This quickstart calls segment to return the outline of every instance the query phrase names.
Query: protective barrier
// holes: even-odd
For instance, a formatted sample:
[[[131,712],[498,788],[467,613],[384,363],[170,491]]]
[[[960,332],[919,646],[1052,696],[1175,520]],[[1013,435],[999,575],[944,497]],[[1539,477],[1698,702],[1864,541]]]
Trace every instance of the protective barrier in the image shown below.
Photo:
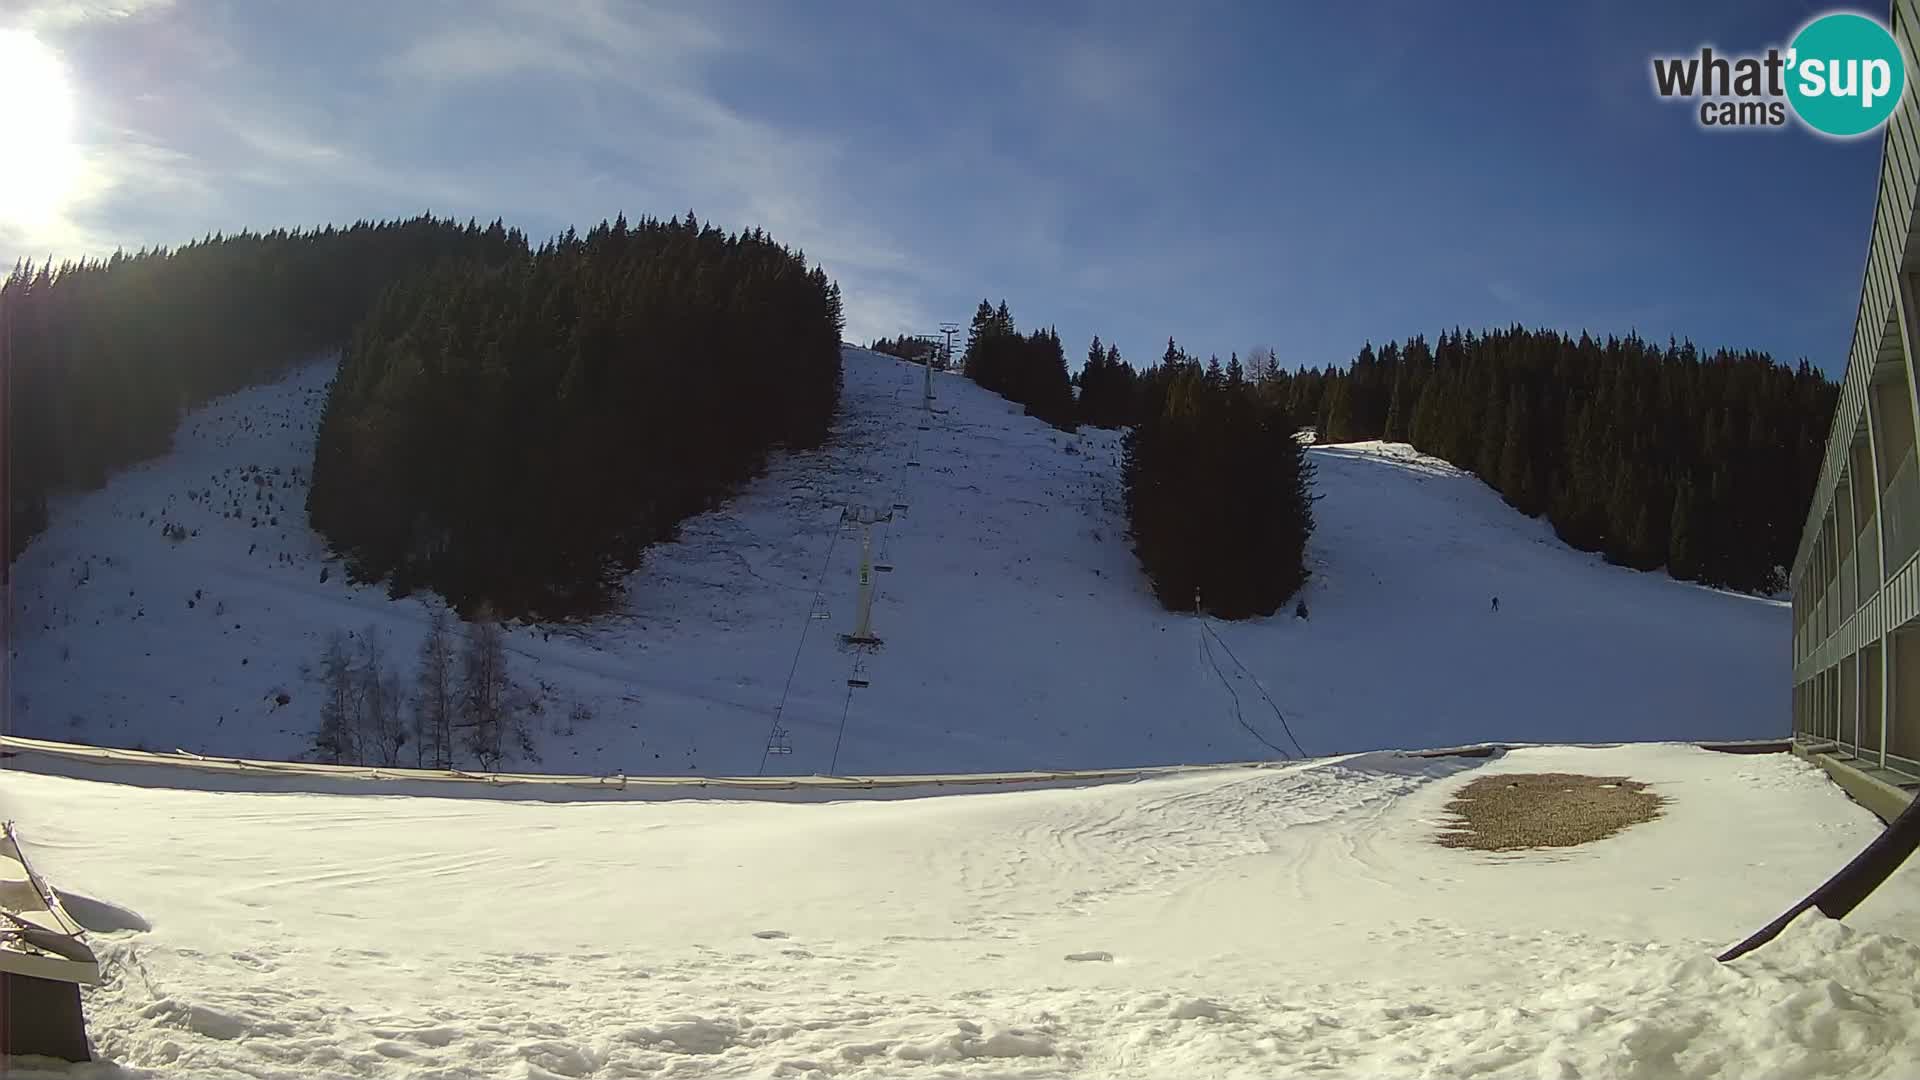
[[[1914,800],[1892,823],[1851,861],[1813,892],[1773,921],[1718,957],[1723,962],[1730,961],[1770,941],[1809,908],[1817,908],[1829,918],[1838,919],[1848,914],[1903,863],[1920,844],[1920,800]]]
[[[1297,760],[1246,761],[1079,770],[1041,770],[988,773],[898,774],[867,776],[704,777],[531,773],[489,773],[276,761],[206,756],[182,750],[166,753],[86,745],[0,735],[0,756],[33,755],[99,765],[162,766],[211,774],[257,777],[309,777],[353,781],[423,782],[430,785],[582,789],[603,792],[656,792],[668,795],[689,789],[739,793],[809,791],[824,793],[934,787],[939,788],[1111,782],[1225,769],[1268,769],[1312,763],[1327,764],[1362,755],[1358,752]],[[1369,751],[1420,756],[1489,756],[1504,750],[1549,745],[1605,747],[1620,743],[1543,743],[1487,742],[1445,748]],[[1692,743],[1706,749],[1753,752],[1783,752],[1791,748],[1788,740]]]
[[[171,767],[207,773],[262,777],[314,777],[338,780],[414,782],[502,787],[548,787],[635,792],[692,789],[735,791],[746,797],[756,792],[801,791],[862,791],[922,787],[998,786],[1117,781],[1224,768],[1267,768],[1290,763],[1259,761],[1101,769],[957,774],[903,774],[872,776],[702,777],[524,773],[486,773],[276,761],[204,756],[182,750],[166,753],[73,744],[13,736],[0,736],[0,754],[41,755],[57,759],[98,764]]]

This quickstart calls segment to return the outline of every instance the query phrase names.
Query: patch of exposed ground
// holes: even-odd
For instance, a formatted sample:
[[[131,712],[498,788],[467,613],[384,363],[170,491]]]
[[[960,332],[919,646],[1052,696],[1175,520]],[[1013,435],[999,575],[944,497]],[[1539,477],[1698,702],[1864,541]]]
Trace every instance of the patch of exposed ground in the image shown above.
[[[1454,817],[1435,838],[1440,845],[1486,851],[1508,851],[1575,846],[1611,836],[1630,826],[1658,817],[1665,798],[1647,790],[1648,784],[1623,777],[1607,777],[1565,773],[1522,773],[1481,777],[1466,784],[1446,807]]]

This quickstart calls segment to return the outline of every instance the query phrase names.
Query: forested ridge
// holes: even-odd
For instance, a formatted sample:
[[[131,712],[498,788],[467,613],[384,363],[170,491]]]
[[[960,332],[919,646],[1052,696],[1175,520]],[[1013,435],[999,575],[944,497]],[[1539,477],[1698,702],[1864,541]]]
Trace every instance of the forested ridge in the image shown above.
[[[977,384],[1025,407],[1026,413],[1064,430],[1072,431],[1077,424],[1075,396],[1061,340],[1053,328],[1043,328],[1021,335],[1004,299],[996,308],[983,298],[971,322],[962,359],[963,373]]]
[[[1081,424],[1127,428],[1122,471],[1124,502],[1134,551],[1161,604],[1171,610],[1201,610],[1226,619],[1274,613],[1306,581],[1305,548],[1313,527],[1310,466],[1285,403],[1248,379],[1237,359],[1225,369],[1215,359],[1205,367],[1170,340],[1160,364],[1138,372],[1095,336],[1080,374],[1070,376],[1059,335],[1050,327],[1021,334],[1004,299],[997,307],[982,299],[969,328],[963,372],[978,384],[1024,406],[1026,413],[1069,432]]]
[[[572,230],[534,250],[519,230],[425,217],[314,230],[214,235],[184,246],[61,264],[18,265],[0,286],[0,341],[7,345],[8,564],[46,524],[49,497],[102,485],[112,472],[165,452],[184,412],[211,399],[276,377],[303,356],[345,347],[318,433],[308,510],[314,525],[362,579],[387,579],[395,596],[429,586],[466,611],[486,601],[505,616],[578,614],[606,603],[612,583],[652,543],[755,472],[772,446],[812,446],[825,438],[839,394],[839,286],[758,229],[733,235],[699,223],[690,212],[682,219],[603,222],[583,237]]]
[[[868,347],[869,351],[879,352],[901,359],[919,363],[932,361],[937,369],[942,363],[942,347],[922,338],[913,337],[904,333],[894,338],[883,337],[872,340]]]
[[[496,222],[489,226],[422,217],[338,228],[215,235],[172,249],[154,249],[59,264],[18,264],[0,284],[0,346],[4,346],[7,383],[6,424],[10,468],[6,501],[8,563],[47,525],[47,499],[64,492],[98,487],[111,472],[164,452],[182,413],[209,400],[272,378],[303,356],[342,344],[388,286],[447,257],[494,262],[526,249],[525,236]]]
[[[771,448],[816,446],[826,438],[838,399],[843,319],[838,285],[757,229],[733,235],[699,223],[690,212],[684,219],[603,222],[582,237],[571,230],[533,252],[499,262],[449,261],[388,291],[349,343],[320,423],[308,507],[312,522],[363,580],[388,580],[394,596],[427,586],[466,612],[486,602],[504,615],[559,617],[597,612],[649,544],[671,537],[682,520],[713,505],[761,468]]]
[[[1603,338],[1509,327],[1486,332],[1456,331],[1362,348],[1351,364],[1284,372],[1269,351],[1201,364],[1171,340],[1159,362],[1139,370],[1094,335],[1078,374],[1073,418],[1096,427],[1133,427],[1133,442],[1164,440],[1169,386],[1199,379],[1181,390],[1181,413],[1241,434],[1211,434],[1242,441],[1265,424],[1315,428],[1319,442],[1403,441],[1476,475],[1527,517],[1544,517],[1568,545],[1635,569],[1666,569],[1673,577],[1759,593],[1784,588],[1826,445],[1840,388],[1805,360],[1789,367],[1756,350],[1702,352],[1689,341],[1656,345],[1633,334]],[[1164,582],[1201,574],[1168,567],[1229,559],[1235,522],[1220,505],[1270,484],[1289,498],[1305,472],[1288,451],[1261,472],[1236,469],[1238,458],[1194,435],[1180,454],[1220,464],[1160,474],[1202,492],[1168,504],[1162,526],[1129,505],[1142,565],[1170,608],[1191,600]],[[1246,571],[1217,581],[1247,589],[1266,568],[1245,562]],[[1004,302],[997,310],[982,303],[974,327],[1007,320]],[[1126,482],[1140,485],[1151,473],[1129,458]],[[1243,419],[1241,396],[1261,407],[1260,424]],[[1239,443],[1238,454],[1272,455],[1256,441]],[[1311,529],[1311,513],[1304,502],[1295,517]],[[1046,366],[1034,363],[1024,379],[1039,380]],[[1254,609],[1268,607],[1267,585]]]
[[[1642,569],[1667,568],[1674,577],[1749,591],[1772,591],[1784,586],[1822,460],[1839,388],[1804,360],[1790,368],[1757,351],[1701,351],[1688,341],[1657,346],[1635,336],[1599,338],[1512,327],[1478,334],[1453,330],[1430,344],[1422,337],[1362,349],[1350,367],[1278,374],[1272,390],[1327,443],[1372,439],[1402,441],[1478,475],[1523,514],[1545,515],[1561,538],[1576,549],[1600,552],[1612,562]]]

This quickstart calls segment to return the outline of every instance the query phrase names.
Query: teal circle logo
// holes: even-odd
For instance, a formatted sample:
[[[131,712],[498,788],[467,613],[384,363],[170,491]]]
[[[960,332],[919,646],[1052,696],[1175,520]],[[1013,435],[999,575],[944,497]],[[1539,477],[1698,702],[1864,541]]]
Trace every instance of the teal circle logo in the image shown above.
[[[1888,119],[1901,100],[1906,84],[1906,61],[1899,44],[1885,28],[1867,16],[1843,12],[1823,16],[1806,25],[1792,41],[1788,54],[1787,95],[1795,112],[1808,126],[1831,137],[1853,137],[1875,130]]]

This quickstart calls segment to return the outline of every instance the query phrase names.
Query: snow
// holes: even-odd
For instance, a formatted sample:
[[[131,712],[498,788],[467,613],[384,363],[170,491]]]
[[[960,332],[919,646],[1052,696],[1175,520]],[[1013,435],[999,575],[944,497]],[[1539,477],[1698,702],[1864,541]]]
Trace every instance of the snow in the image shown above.
[[[511,760],[508,767],[640,775],[860,774],[1078,768],[1264,759],[1294,747],[1261,695],[1268,692],[1307,754],[1499,740],[1536,742],[1775,737],[1787,732],[1789,614],[1783,602],[1726,594],[1614,567],[1561,545],[1542,522],[1521,518],[1474,478],[1398,444],[1315,447],[1320,480],[1307,622],[1284,616],[1213,627],[1232,654],[1215,674],[1194,618],[1158,609],[1126,544],[1115,432],[1058,433],[954,374],[935,375],[938,414],[921,411],[922,368],[849,347],[842,415],[827,449],[776,457],[766,474],[647,557],[619,611],[585,625],[516,627],[508,640],[517,675],[545,698],[538,764]],[[318,363],[190,414],[168,456],[119,474],[102,491],[66,498],[15,567],[10,710],[15,735],[272,759],[303,754],[316,721],[317,693],[301,676],[331,630],[380,626],[394,660],[410,669],[431,601],[390,601],[380,586],[350,586],[305,522],[303,478],[331,364]],[[884,643],[869,656],[839,642],[853,627],[861,530],[841,524],[850,503],[893,518],[873,528],[877,590],[873,625]],[[794,752],[765,754],[777,713]],[[594,715],[570,734],[567,715],[578,702]],[[178,543],[162,534],[163,522],[189,530]]]
[[[1809,765],[1787,754],[1726,755],[1675,744],[1521,748],[1490,759],[1362,755],[1272,767],[1201,770],[1127,784],[795,805],[757,801],[545,802],[341,794],[319,777],[305,794],[194,790],[202,775],[165,766],[174,786],[138,786],[15,770],[0,775],[0,813],[17,819],[32,860],[58,888],[120,906],[112,929],[92,934],[107,980],[86,995],[90,1026],[105,1062],[76,1068],[15,1062],[28,1077],[748,1077],[1113,1077],[1329,1075],[1383,1077],[1906,1077],[1920,1062],[1920,866],[1903,869],[1842,924],[1809,914],[1771,944],[1727,966],[1711,958],[1818,884],[1878,832],[1878,823]],[[1522,770],[1629,775],[1666,798],[1663,816],[1582,848],[1493,855],[1434,844],[1450,795],[1472,778]]]
[[[1920,1063],[1920,869],[1904,869],[1841,925],[1810,913],[1773,943],[1728,966],[1711,958],[1818,885],[1877,833],[1878,822],[1789,754],[1715,755],[1685,740],[1777,737],[1787,731],[1787,607],[1621,569],[1568,549],[1473,478],[1399,444],[1313,446],[1319,482],[1308,618],[1221,624],[1158,609],[1125,542],[1117,432],[1058,433],[954,375],[936,375],[937,413],[920,409],[923,369],[849,347],[842,412],[827,448],[775,457],[765,474],[646,557],[618,611],[587,623],[514,627],[508,643],[518,677],[542,693],[541,760],[509,768],[639,776],[938,774],[1266,761],[1095,784],[1062,777],[965,794],[801,780],[786,790],[399,780],[15,756],[0,777],[0,812],[91,934],[107,978],[86,997],[98,1064],[12,1063],[22,1077],[368,1078],[1429,1076],[1554,1077],[1910,1077]],[[330,631],[377,626],[408,665],[433,603],[350,583],[305,522],[303,480],[331,365],[323,361],[190,414],[168,455],[67,500],[14,567],[9,711],[14,735],[280,760],[305,752],[318,696],[301,675]],[[1665,797],[1662,816],[1580,849],[1490,854],[1435,845],[1449,798],[1471,778],[1516,770],[1628,775]],[[846,508],[889,519],[874,524],[876,651],[850,650],[862,536]],[[1405,756],[1386,749],[1483,742],[1613,744],[1520,747],[1490,758]],[[777,715],[793,753],[764,753]],[[1294,738],[1315,761],[1272,761]]]

